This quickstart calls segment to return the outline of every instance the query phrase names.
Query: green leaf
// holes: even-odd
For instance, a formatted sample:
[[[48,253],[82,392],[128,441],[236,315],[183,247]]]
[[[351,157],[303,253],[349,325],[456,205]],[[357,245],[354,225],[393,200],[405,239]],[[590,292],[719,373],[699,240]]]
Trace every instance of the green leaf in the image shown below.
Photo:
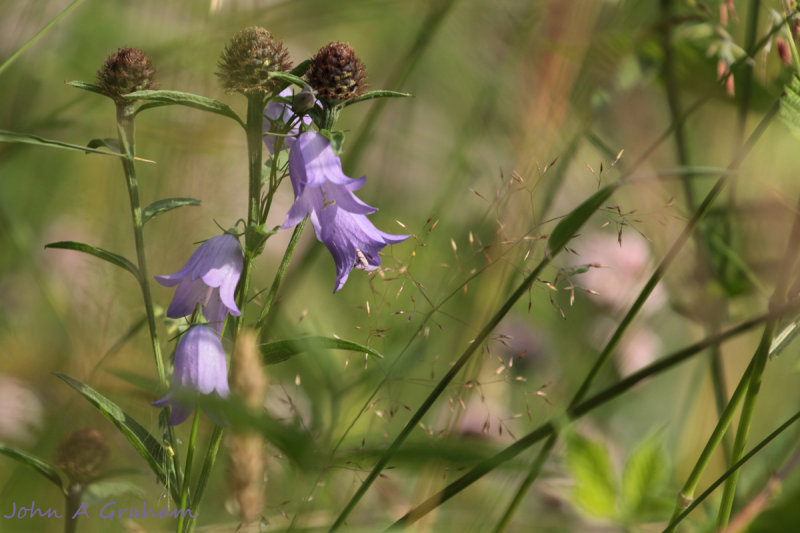
[[[294,339],[290,339],[271,342],[260,345],[260,348],[265,364],[274,364],[285,361],[298,354],[311,351],[316,351],[324,349],[335,349],[362,352],[380,358],[384,358],[381,354],[369,347],[353,342],[330,337],[314,336],[307,336]]]
[[[148,103],[141,106],[136,113],[152,108],[170,105],[180,105],[220,115],[234,120],[244,128],[245,124],[232,108],[226,104],[214,99],[194,94],[176,91],[162,90],[145,90],[134,92],[124,95],[124,98],[131,100],[141,100]]]
[[[113,423],[134,448],[145,460],[162,484],[171,490],[173,499],[176,503],[180,501],[180,495],[178,489],[171,455],[163,445],[140,424],[116,404],[98,392],[82,382],[60,373],[54,373],[55,376],[61,379],[71,386],[100,411],[100,413]]]
[[[600,208],[620,185],[620,182],[616,182],[601,188],[571,212],[563,219],[559,222],[550,235],[548,242],[548,248],[551,255],[562,249],[573,237],[592,214]]]
[[[780,101],[779,117],[784,123],[796,138],[800,139],[800,75],[794,74],[790,82],[786,87]]]
[[[308,82],[301,77],[297,75],[287,72],[279,72],[269,72],[267,76],[271,79],[278,79],[289,84],[294,84],[301,87],[305,87],[309,86]]]
[[[342,107],[346,107],[354,104],[373,99],[384,98],[390,98],[411,97],[413,94],[387,90],[374,90],[346,101],[342,103]]]
[[[614,473],[608,451],[604,445],[589,440],[573,432],[567,439],[567,465],[575,483],[572,500],[581,509],[594,516],[602,518],[617,518],[616,499],[617,490],[614,478]]]
[[[658,432],[638,444],[628,459],[623,470],[621,493],[623,509],[629,519],[633,519],[643,514],[654,499],[662,491],[667,472],[667,461],[663,450],[661,436]]]
[[[8,130],[0,130],[0,142],[29,144],[54,148],[58,148],[84,153],[93,153],[118,157],[123,157],[125,156],[115,151],[99,150],[92,146],[83,146],[45,138],[30,134],[7,131]]]
[[[60,488],[60,490],[66,494],[67,488],[66,481],[57,467],[51,465],[40,459],[21,450],[0,444],[0,453],[1,453],[33,469]]]
[[[138,281],[139,277],[138,268],[129,260],[117,254],[83,243],[72,241],[59,241],[61,242],[49,243],[44,248],[65,249],[78,251],[92,255],[122,268],[130,272]]]
[[[96,148],[103,147],[107,148],[113,152],[122,153],[118,140],[113,138],[96,138],[91,140],[87,145],[90,148]]]
[[[84,90],[102,95],[107,96],[99,85],[84,82],[80,81],[71,81],[66,83],[67,85]]]
[[[199,206],[201,201],[193,198],[183,197],[178,197],[174,198],[168,198],[156,201],[145,207],[142,213],[142,223],[144,224],[152,218],[163,213],[184,206]]]
[[[310,67],[311,65],[311,59],[306,59],[294,67],[290,72],[292,74],[299,77],[303,76]]]

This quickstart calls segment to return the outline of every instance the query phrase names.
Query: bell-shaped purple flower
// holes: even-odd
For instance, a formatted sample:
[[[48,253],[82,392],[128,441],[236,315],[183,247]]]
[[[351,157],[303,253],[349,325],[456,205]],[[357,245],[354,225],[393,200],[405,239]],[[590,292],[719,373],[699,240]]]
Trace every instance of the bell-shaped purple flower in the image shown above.
[[[280,121],[285,124],[292,118],[294,113],[291,106],[285,103],[271,102],[266,107],[263,127],[265,132],[271,131],[273,121]],[[295,126],[288,131],[283,138],[282,149],[289,149],[295,142],[295,137],[299,132],[299,126]],[[274,148],[277,137],[267,133],[264,137],[264,143],[271,154],[274,153]],[[291,88],[286,88],[278,95],[281,97],[291,99],[293,95]],[[306,126],[310,126],[312,121],[310,116],[304,114],[302,121]]]
[[[317,237],[331,252],[337,268],[337,277],[334,292],[340,290],[348,278],[350,271],[355,267],[365,270],[375,270],[381,263],[379,252],[384,246],[403,242],[409,235],[391,235],[378,230],[365,216],[378,210],[359,200],[352,192],[363,186],[366,178],[352,179],[343,174],[340,158],[333,152],[329,139],[318,133],[307,132],[298,136],[290,151],[289,160],[289,171],[296,199],[281,227],[290,229],[309,215]]]
[[[207,395],[214,393],[225,399],[229,394],[229,389],[225,354],[220,339],[213,330],[201,324],[192,327],[183,334],[176,349],[172,380],[169,390],[166,395],[151,404],[158,407],[172,407],[168,425],[177,425],[184,421],[194,410],[195,406],[192,402],[192,395],[198,394]],[[205,409],[210,418],[219,425],[225,425],[221,414]]]
[[[220,334],[227,312],[237,317],[241,314],[235,302],[234,293],[243,268],[243,259],[242,250],[238,240],[233,235],[223,234],[207,240],[197,248],[183,268],[174,274],[154,277],[161,284],[169,287],[178,285],[166,315],[171,318],[180,318],[192,314],[197,304],[202,305],[204,315],[209,324]]]

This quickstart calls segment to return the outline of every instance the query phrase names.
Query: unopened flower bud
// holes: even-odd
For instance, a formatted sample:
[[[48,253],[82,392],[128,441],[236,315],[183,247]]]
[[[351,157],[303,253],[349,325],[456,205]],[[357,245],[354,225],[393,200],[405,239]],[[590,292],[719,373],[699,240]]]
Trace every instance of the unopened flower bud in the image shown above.
[[[316,93],[311,87],[305,86],[302,91],[294,95],[292,103],[292,109],[297,115],[305,113],[313,107],[316,101]]]
[[[55,464],[67,474],[71,482],[83,484],[91,480],[101,473],[108,461],[110,453],[109,448],[103,436],[96,429],[86,427],[78,430],[70,434],[58,447],[56,454]]]
[[[788,42],[784,39],[780,37],[775,38],[776,49],[778,54],[784,66],[785,65],[790,65],[792,61],[791,53]]]
[[[330,105],[335,105],[363,94],[367,87],[364,65],[358,58],[350,45],[339,42],[333,42],[321,48],[311,60],[311,64],[306,74],[306,78],[311,86],[316,90],[318,99]]]
[[[275,87],[278,81],[269,78],[269,72],[286,71],[291,69],[292,65],[288,58],[288,53],[282,41],[275,39],[268,30],[258,27],[248,27],[235,34],[226,47],[221,56],[218,66],[220,70],[217,74],[226,90],[230,92],[252,93],[256,92],[265,93],[271,92]]]
[[[118,101],[123,100],[122,95],[141,90],[154,89],[158,86],[154,78],[155,71],[149,57],[139,49],[133,48],[121,48],[107,58],[102,69],[98,71],[97,76],[98,82],[104,93]]]

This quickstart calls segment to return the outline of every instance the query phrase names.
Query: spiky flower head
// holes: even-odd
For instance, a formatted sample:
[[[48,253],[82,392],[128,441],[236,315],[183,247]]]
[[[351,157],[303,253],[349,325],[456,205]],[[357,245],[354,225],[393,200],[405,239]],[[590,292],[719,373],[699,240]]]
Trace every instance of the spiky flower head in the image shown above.
[[[118,101],[122,101],[122,95],[141,90],[154,89],[158,86],[154,78],[155,70],[149,57],[142,50],[127,47],[118,49],[115,53],[107,57],[103,67],[97,74],[98,82],[104,93]]]
[[[219,70],[217,74],[226,90],[230,92],[252,93],[256,92],[265,93],[271,92],[275,87],[278,81],[269,78],[269,72],[286,71],[292,69],[292,64],[288,57],[288,53],[282,41],[274,38],[270,32],[263,28],[254,26],[246,28],[236,33],[225,48],[218,63]]]
[[[311,64],[306,74],[306,78],[311,86],[317,93],[317,98],[329,105],[335,105],[363,94],[367,87],[365,68],[349,44],[338,42],[333,42],[321,48],[311,60]]]
[[[91,480],[101,473],[108,461],[110,453],[109,448],[103,436],[96,429],[87,427],[78,430],[70,434],[58,447],[56,454],[55,462],[67,475],[72,482],[82,484]]]

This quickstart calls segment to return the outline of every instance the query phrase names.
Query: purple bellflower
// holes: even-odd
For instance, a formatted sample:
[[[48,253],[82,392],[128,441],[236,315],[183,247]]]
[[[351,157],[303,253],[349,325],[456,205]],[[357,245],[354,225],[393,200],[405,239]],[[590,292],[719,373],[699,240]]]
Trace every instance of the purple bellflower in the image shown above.
[[[347,280],[350,272],[355,267],[368,271],[375,270],[381,263],[379,252],[384,246],[403,242],[409,235],[391,235],[378,230],[365,216],[378,210],[359,200],[352,192],[363,186],[366,178],[352,179],[343,173],[340,158],[334,153],[329,140],[319,133],[307,132],[299,135],[291,148],[289,158],[289,170],[295,196],[295,200],[281,228],[286,229],[295,226],[309,215],[317,237],[331,252],[337,268],[337,276],[334,292],[339,291]]]
[[[158,407],[172,407],[168,425],[179,425],[196,409],[191,400],[191,394],[209,395],[215,392],[223,399],[229,395],[225,354],[220,339],[212,329],[202,324],[192,327],[183,334],[176,349],[172,381],[169,390],[166,395],[151,404]],[[224,418],[219,414],[205,409],[210,418],[219,425],[224,425]]]
[[[271,102],[266,107],[263,127],[265,132],[269,132],[272,128],[272,123],[279,120],[285,124],[293,117],[294,113],[291,106],[285,103]],[[282,149],[286,149],[291,148],[295,141],[295,136],[299,133],[299,129],[296,125],[288,131],[283,139]],[[268,134],[264,136],[264,142],[270,153],[274,153],[274,148],[277,136]],[[285,88],[279,95],[280,97],[292,99],[293,95],[291,88]],[[305,115],[302,120],[306,127],[311,125],[311,117]]]
[[[197,304],[201,304],[206,321],[220,334],[227,312],[237,317],[241,314],[235,302],[234,293],[243,268],[243,259],[242,250],[238,240],[233,235],[223,234],[207,240],[196,249],[184,267],[174,274],[154,277],[158,282],[166,287],[178,286],[166,314],[171,318],[179,318],[191,315]]]

